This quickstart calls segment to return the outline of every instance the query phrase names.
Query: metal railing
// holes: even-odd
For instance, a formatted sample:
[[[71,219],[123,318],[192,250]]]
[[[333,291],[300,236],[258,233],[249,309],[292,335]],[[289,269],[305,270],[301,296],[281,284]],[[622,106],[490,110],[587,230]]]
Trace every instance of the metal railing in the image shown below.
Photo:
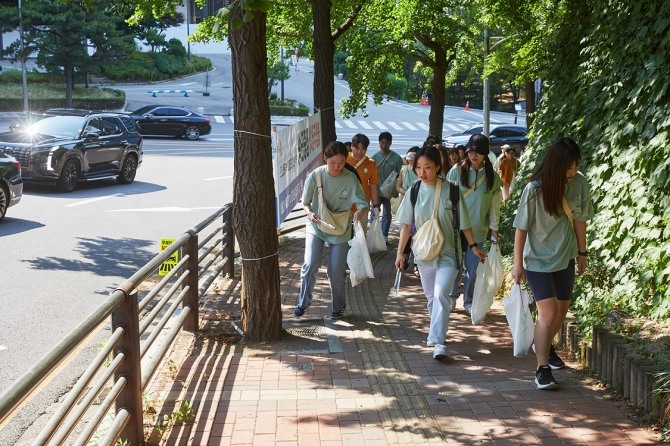
[[[79,354],[93,334],[105,328],[103,324],[111,320],[111,335],[33,442],[34,445],[59,445],[63,444],[86,445],[95,434],[98,445],[114,445],[119,438],[130,444],[142,444],[144,440],[142,395],[180,330],[197,331],[199,322],[199,300],[219,274],[233,276],[235,247],[232,226],[232,204],[228,204],[182,235],[113,292],[106,300],[49,352],[30,370],[0,396],[0,428],[6,425],[25,403],[37,393],[42,384],[50,380]],[[178,252],[180,261],[163,278],[149,287],[140,289],[150,277],[155,275],[161,265]]]

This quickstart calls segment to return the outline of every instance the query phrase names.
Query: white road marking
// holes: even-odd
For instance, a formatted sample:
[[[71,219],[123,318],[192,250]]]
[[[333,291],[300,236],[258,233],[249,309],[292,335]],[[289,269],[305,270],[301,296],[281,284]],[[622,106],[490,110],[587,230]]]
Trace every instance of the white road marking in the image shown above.
[[[67,207],[71,207],[83,205],[88,204],[95,202],[104,200],[115,197],[122,197],[125,195],[124,194],[120,194],[115,194],[111,195],[98,197],[86,200],[76,202],[65,205]]]
[[[186,86],[196,84],[196,82],[190,82],[186,83],[178,84],[181,86]]]
[[[402,124],[410,130],[418,130],[413,125],[408,122],[401,122],[401,124]]]
[[[340,129],[344,127],[338,122],[340,121],[335,121],[335,127],[338,129]]]
[[[372,125],[371,127],[367,122],[359,120],[360,121],[357,121],[363,128],[368,129],[372,129]]]
[[[460,127],[453,124],[445,123],[446,126],[450,129],[454,131],[461,131],[461,129]]]
[[[225,179],[231,179],[234,177],[232,176],[223,176],[221,177],[217,177],[204,179],[204,181],[211,181]]]
[[[192,208],[172,207],[163,207],[159,208],[151,208],[129,209],[123,209],[111,210],[108,212],[190,212],[200,210],[215,210],[220,208],[218,207],[196,207]]]
[[[223,116],[219,115],[214,115],[214,118],[217,123],[225,123],[225,120]]]
[[[390,122],[387,122],[390,126],[397,130],[404,130],[404,128],[403,127],[399,125],[394,122],[388,121]]]
[[[427,131],[429,130],[429,126],[423,123],[416,123],[416,125],[423,129]]]
[[[348,127],[353,129],[357,129],[357,127],[352,121],[348,120],[344,120],[344,124]]]
[[[373,121],[373,122],[379,129],[386,130],[388,129],[382,122],[378,121]],[[389,124],[391,124],[390,122]]]

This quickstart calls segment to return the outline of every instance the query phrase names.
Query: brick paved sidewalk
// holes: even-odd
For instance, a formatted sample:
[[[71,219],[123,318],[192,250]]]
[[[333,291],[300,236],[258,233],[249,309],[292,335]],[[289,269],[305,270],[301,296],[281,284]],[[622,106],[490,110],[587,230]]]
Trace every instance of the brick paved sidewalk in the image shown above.
[[[561,388],[555,391],[538,391],[533,385],[535,357],[513,358],[511,340],[501,304],[497,301],[483,325],[473,327],[462,308],[452,312],[448,337],[448,361],[435,361],[425,343],[429,321],[418,277],[405,273],[398,297],[393,289],[395,248],[373,256],[376,278],[348,290],[346,318],[330,321],[329,291],[323,267],[315,291],[315,300],[307,315],[297,321],[292,315],[300,284],[299,272],[303,260],[304,234],[296,233],[280,249],[284,325],[308,338],[299,350],[275,348],[226,343],[224,339],[211,339],[204,347],[189,352],[190,343],[183,338],[172,356],[176,367],[176,378],[158,378],[148,393],[150,398],[165,402],[161,414],[173,413],[187,400],[195,411],[195,423],[175,426],[148,444],[181,445],[358,445],[441,444],[549,445],[574,444],[615,445],[658,444],[657,438],[627,416],[625,403],[608,400],[570,367],[554,372]],[[215,300],[205,303],[205,313],[239,306],[239,283],[232,280],[226,292]]]

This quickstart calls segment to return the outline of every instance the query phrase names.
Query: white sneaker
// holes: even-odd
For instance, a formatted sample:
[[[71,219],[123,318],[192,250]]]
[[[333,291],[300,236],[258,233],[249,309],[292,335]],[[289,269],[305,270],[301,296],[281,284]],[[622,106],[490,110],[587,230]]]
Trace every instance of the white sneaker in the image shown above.
[[[426,346],[429,347],[433,347],[437,344],[435,342],[428,340],[426,342]]]
[[[439,344],[434,346],[433,354],[433,358],[438,360],[447,358],[447,351],[446,347],[443,344]]]

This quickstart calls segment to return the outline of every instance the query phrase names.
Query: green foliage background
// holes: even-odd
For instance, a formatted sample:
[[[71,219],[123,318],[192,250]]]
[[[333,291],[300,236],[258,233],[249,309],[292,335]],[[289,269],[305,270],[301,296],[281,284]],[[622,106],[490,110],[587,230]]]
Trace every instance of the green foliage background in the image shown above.
[[[670,2],[659,0],[638,3],[621,0],[564,1],[565,13],[557,27],[548,57],[551,64],[546,77],[542,103],[533,128],[518,184],[522,185],[541,160],[548,146],[560,135],[572,136],[582,147],[581,171],[589,178],[597,215],[588,225],[589,272],[578,282],[574,310],[583,329],[605,321],[610,310],[632,316],[670,322],[670,294],[668,287],[670,272],[670,153],[670,97],[665,69],[670,55]],[[504,238],[509,242],[514,239],[511,225],[522,187],[518,187],[512,199],[505,205],[501,225],[509,231]],[[512,252],[508,244],[505,251]]]

